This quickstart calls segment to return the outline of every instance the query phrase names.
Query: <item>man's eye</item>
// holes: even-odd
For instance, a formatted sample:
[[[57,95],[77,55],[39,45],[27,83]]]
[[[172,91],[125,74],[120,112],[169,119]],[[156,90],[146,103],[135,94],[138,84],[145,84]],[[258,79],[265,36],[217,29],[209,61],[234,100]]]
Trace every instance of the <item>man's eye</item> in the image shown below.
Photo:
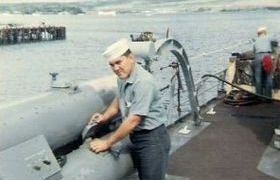
[[[120,65],[121,64],[123,60],[119,60],[117,61],[113,62],[115,63],[109,63],[110,66],[113,67],[116,65]]]

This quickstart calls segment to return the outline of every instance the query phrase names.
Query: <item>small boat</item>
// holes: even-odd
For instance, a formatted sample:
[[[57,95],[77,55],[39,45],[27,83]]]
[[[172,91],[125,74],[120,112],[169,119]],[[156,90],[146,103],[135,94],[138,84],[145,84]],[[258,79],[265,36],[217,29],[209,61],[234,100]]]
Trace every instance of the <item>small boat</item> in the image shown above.
[[[116,16],[117,15],[116,11],[112,10],[100,10],[99,12],[98,10],[98,15],[101,16]]]

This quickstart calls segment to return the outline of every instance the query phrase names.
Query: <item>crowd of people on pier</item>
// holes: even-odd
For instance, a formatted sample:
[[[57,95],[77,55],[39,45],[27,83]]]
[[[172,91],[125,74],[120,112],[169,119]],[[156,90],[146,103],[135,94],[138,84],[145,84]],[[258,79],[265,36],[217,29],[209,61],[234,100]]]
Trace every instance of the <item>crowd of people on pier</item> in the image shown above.
[[[58,40],[65,39],[66,37],[66,28],[62,26],[58,27],[54,26],[48,26],[28,27],[22,27],[10,25],[8,25],[0,29],[0,45],[13,44],[30,42],[43,41],[54,40]]]

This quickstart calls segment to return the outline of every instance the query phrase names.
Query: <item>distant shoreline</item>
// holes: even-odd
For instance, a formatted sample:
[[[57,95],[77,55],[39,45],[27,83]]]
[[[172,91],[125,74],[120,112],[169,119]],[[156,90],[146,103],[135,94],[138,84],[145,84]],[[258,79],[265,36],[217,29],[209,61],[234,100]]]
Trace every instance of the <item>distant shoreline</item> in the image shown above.
[[[144,14],[148,15],[159,14],[173,14],[201,12],[229,12],[252,11],[280,11],[280,3],[257,3],[253,4],[249,3],[245,4],[239,4],[237,0],[232,3],[198,3],[186,3],[189,1],[183,2],[168,2],[156,3],[151,0],[147,6],[140,5],[140,1],[138,4],[134,2],[123,4],[119,4],[116,2],[90,2],[54,3],[53,2],[47,3],[0,3],[0,14],[20,14],[24,15],[28,14],[35,15],[55,14],[62,15],[76,15],[87,14],[108,15],[129,14]],[[144,4],[145,0],[142,0]]]

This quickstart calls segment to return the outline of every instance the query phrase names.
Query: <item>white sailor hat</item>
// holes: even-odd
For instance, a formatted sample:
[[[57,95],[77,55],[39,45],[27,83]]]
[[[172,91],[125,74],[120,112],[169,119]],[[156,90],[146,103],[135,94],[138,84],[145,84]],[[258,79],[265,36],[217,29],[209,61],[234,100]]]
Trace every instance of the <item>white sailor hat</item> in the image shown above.
[[[107,48],[103,54],[104,58],[108,60],[109,61],[111,61],[121,56],[129,49],[128,40],[126,39],[122,39],[114,43]]]
[[[259,27],[257,30],[257,33],[266,32],[267,30],[268,29],[264,26],[263,27]]]

